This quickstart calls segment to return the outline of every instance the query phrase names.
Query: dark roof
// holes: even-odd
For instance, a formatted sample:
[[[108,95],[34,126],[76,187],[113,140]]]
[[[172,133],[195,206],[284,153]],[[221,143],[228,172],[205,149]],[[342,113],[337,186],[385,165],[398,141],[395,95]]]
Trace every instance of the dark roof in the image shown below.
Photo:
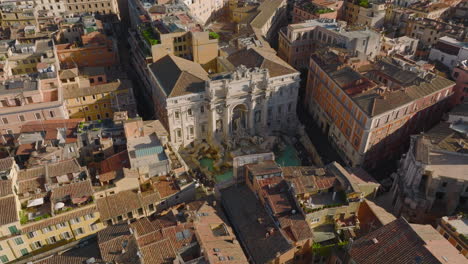
[[[384,57],[375,64],[376,68],[382,73],[390,77],[396,81],[404,86],[413,84],[413,83],[418,80],[422,80],[418,77],[418,74],[407,70],[405,70],[400,67],[393,62],[393,59],[388,57]]]
[[[353,70],[349,67],[344,67],[341,69],[330,73],[330,76],[342,87],[353,83],[363,78],[360,74]]]
[[[468,103],[465,103],[458,105],[455,107],[450,111],[449,115],[453,115],[468,116]]]
[[[271,160],[266,160],[268,161],[262,161],[257,163],[247,164],[244,166],[254,175],[262,175],[276,173],[281,173],[282,171],[281,169],[276,162]]]
[[[294,68],[277,56],[273,50],[269,50],[265,48],[250,48],[248,49],[242,49],[230,55],[227,59],[236,67],[242,65],[246,66],[248,68],[254,68],[256,67],[269,70],[269,76],[274,77],[291,74],[298,72]]]
[[[267,263],[276,258],[277,253],[281,254],[291,249],[293,246],[285,236],[276,227],[274,223],[254,194],[247,186],[243,185],[229,187],[229,188],[221,190],[222,202],[229,218],[240,239],[254,263]],[[265,235],[272,230],[274,231],[268,236]]]
[[[208,74],[199,64],[173,55],[166,55],[149,66],[151,70],[161,86],[167,97],[172,97],[195,93],[203,92],[205,88],[205,81],[208,80]]]
[[[354,241],[348,253],[354,261],[359,264],[410,264],[418,263],[431,264],[440,264],[441,262],[425,247],[425,243],[411,227],[409,223],[404,218],[400,218]]]
[[[391,110],[441,90],[454,84],[454,82],[439,76],[435,76],[433,79],[409,86],[403,90],[391,91],[387,91],[382,94],[378,94],[375,90],[371,90],[352,97],[352,98],[361,108],[364,111],[370,116],[375,116]]]

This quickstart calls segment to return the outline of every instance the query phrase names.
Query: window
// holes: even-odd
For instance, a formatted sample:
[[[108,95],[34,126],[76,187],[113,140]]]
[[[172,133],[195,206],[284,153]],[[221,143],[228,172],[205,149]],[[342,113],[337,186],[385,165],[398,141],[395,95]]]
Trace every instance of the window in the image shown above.
[[[53,237],[49,237],[47,240],[49,244],[53,244],[57,242],[57,238],[56,240],[55,236],[51,236]]]
[[[180,116],[179,111],[177,111],[173,114],[175,114],[175,118],[178,119],[179,119]]]
[[[92,212],[91,214],[85,215],[85,220],[88,220],[94,218],[94,214]]]
[[[37,120],[41,119],[41,114],[39,113],[35,113],[35,117]]]
[[[2,255],[1,257],[0,255],[0,260],[2,263],[6,263],[10,261],[9,260],[7,256],[6,255]]]
[[[90,227],[91,230],[94,231],[98,229],[98,228],[97,224],[91,224]]]
[[[39,241],[37,241],[33,243],[32,246],[33,249],[37,249],[42,247],[42,243]]]
[[[2,119],[3,124],[8,124],[8,119],[5,117],[3,118]]]
[[[67,240],[71,238],[70,233],[69,232],[65,232],[60,235],[62,239],[66,239]]]
[[[447,182],[442,182],[442,186],[443,188],[447,187],[448,182],[447,184]]]
[[[28,238],[34,238],[37,234],[37,232],[35,231],[31,232],[30,231],[27,235]]]
[[[11,234],[14,234],[12,235],[19,233],[18,228],[17,230],[16,226],[12,226],[8,227],[8,228]]]
[[[60,223],[56,225],[57,229],[66,227],[68,225],[64,222],[63,222],[61,223]]]
[[[139,208],[138,210],[138,214],[141,215],[143,215],[143,208]]]
[[[96,99],[96,95],[92,95],[92,98],[95,99]]]
[[[98,77],[98,82],[102,82],[103,80],[103,78],[102,77]]]
[[[44,228],[43,227],[42,231],[44,234],[49,232],[52,231],[53,231],[53,230],[52,226],[49,226]]]
[[[81,228],[79,228],[74,231],[76,235],[80,235],[85,233],[84,232],[83,228],[79,227]]]
[[[24,243],[23,239],[20,237],[18,237],[14,239],[16,245],[20,245]]]
[[[192,116],[193,112],[192,114],[192,109],[188,109],[187,112],[189,116]]]
[[[21,122],[24,122],[26,120],[24,116],[25,115],[19,115],[19,117],[18,117]]]
[[[55,116],[55,112],[53,111],[49,111],[49,114],[51,118],[54,118]]]

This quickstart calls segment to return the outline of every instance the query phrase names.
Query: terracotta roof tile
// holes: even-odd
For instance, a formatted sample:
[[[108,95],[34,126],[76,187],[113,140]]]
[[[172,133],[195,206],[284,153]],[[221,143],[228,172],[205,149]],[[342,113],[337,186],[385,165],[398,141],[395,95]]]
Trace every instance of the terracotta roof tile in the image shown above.
[[[13,166],[15,162],[13,157],[8,157],[6,158],[0,159],[0,171],[10,170]]]
[[[47,169],[48,177],[55,177],[68,174],[71,173],[77,173],[81,171],[81,167],[76,159],[69,159],[71,160],[67,160],[59,162],[46,165]]]
[[[44,259],[40,260],[36,262],[33,263],[38,264],[65,264],[63,263],[70,264],[81,264],[86,263],[86,261],[90,258],[86,257],[74,256],[58,255],[54,255]],[[95,258],[95,264],[105,264],[102,260],[98,259]]]
[[[159,178],[160,180],[155,183],[154,184],[156,189],[159,193],[161,198],[169,197],[170,196],[180,191],[180,190],[174,182],[175,181],[166,181],[168,180],[162,178],[166,178],[164,176]]]
[[[34,150],[35,152],[35,143],[25,143],[27,144],[23,144],[19,145],[16,151],[16,155],[30,155]]]
[[[0,206],[1,210],[0,219],[0,225],[5,225],[18,221],[18,214],[16,206],[16,200],[14,196],[10,195],[5,197],[0,198]]]
[[[176,251],[175,253],[173,246],[172,248],[171,241],[167,238],[162,240],[148,245],[141,248],[141,253],[143,257],[143,263],[160,264],[172,264],[176,256]]]
[[[59,128],[67,128],[74,129],[78,126],[80,122],[86,121],[82,118],[78,118],[76,119],[66,119],[52,120],[32,121],[25,123],[21,128],[21,133],[25,133],[42,131],[55,130]]]
[[[120,224],[116,225],[112,225],[98,232],[97,237],[98,235],[98,243],[103,260],[109,262],[113,262],[122,252],[123,246],[126,246],[131,237],[131,234],[129,230],[129,226],[126,224]]]
[[[125,150],[114,155],[100,162],[99,167],[100,165],[100,172],[98,173],[105,173],[125,168],[130,168],[130,163],[127,150]]]
[[[25,233],[42,229],[51,225],[55,225],[67,221],[71,220],[71,219],[87,215],[92,213],[96,213],[97,212],[96,207],[95,205],[90,205],[86,206],[74,209],[71,211],[65,212],[55,217],[49,218],[28,224],[22,226],[22,231],[25,232]]]
[[[127,190],[129,191],[124,191],[102,198],[96,200],[97,205],[99,209],[101,215],[101,219],[106,220],[114,218],[120,215],[123,215],[135,210],[146,207],[150,204],[153,204],[160,200],[159,194],[157,192],[145,193],[139,193],[133,190]]]
[[[57,188],[52,189],[50,198],[51,202],[55,203],[69,198],[70,200],[75,198],[90,197],[93,195],[93,191],[92,186],[90,180],[84,180],[86,181],[75,182],[77,183],[72,183],[61,186]]]
[[[406,220],[400,218],[354,241],[349,253],[353,260],[360,264],[372,264],[376,263],[383,264],[391,264],[400,263],[404,264],[417,263],[419,258],[420,263],[431,264],[439,264],[440,262],[424,246],[425,243],[411,227]]]
[[[6,196],[12,194],[13,194],[12,184],[12,180],[0,180],[0,197]]]
[[[45,176],[46,174],[46,170],[44,166],[40,166],[42,167],[37,167],[29,169],[19,171],[18,176],[17,182],[18,186],[18,193],[21,194],[28,192],[34,193],[37,189],[41,189],[41,191],[45,191],[44,186],[46,182]]]
[[[116,179],[117,175],[117,171],[110,171],[105,173],[99,174],[99,181],[102,182],[108,182],[112,180]]]

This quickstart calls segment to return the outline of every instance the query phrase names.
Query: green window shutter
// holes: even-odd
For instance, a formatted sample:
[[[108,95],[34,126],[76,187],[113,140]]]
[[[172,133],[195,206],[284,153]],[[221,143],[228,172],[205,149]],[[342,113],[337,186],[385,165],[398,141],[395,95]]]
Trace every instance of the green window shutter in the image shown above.
[[[29,253],[27,249],[25,248],[21,249],[20,251],[23,257],[24,256],[29,254]]]
[[[24,242],[21,237],[17,237],[19,238],[15,238],[14,240],[16,244],[16,245],[20,245],[24,243]]]
[[[17,230],[16,226],[12,226],[8,227],[8,228],[11,234],[15,234],[18,233],[18,228]]]
[[[3,263],[7,263],[9,260],[7,256],[6,255],[2,255],[1,257],[0,255],[0,261]]]

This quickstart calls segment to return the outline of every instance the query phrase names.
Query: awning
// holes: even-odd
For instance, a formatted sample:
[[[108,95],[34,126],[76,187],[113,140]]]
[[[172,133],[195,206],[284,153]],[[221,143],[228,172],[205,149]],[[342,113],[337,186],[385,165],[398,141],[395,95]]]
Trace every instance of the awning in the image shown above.
[[[88,199],[88,197],[82,197],[78,198],[73,198],[72,201],[73,204],[79,204],[87,201]]]
[[[38,206],[44,204],[44,198],[39,198],[37,199],[29,200],[27,206],[27,207],[31,207]]]

